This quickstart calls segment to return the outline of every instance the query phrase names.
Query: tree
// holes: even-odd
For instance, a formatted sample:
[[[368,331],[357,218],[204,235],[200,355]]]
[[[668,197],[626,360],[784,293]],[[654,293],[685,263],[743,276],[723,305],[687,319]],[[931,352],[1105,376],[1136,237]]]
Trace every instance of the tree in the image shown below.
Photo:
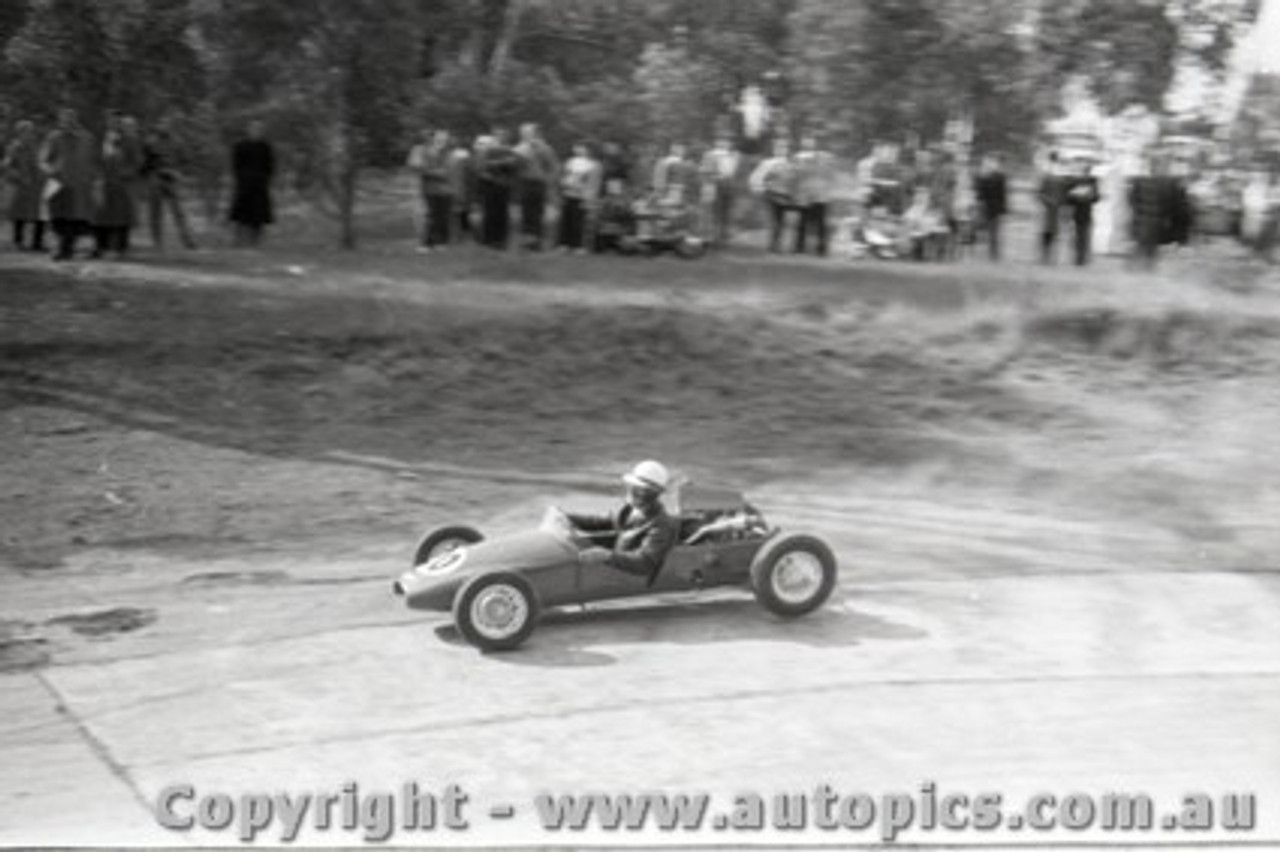
[[[975,116],[981,147],[1024,147],[1042,122],[1060,109],[1061,93],[1070,81],[1080,78],[1110,113],[1136,103],[1159,111],[1179,62],[1193,61],[1220,72],[1230,47],[1257,12],[1257,0],[1024,0],[867,0],[854,4],[831,0],[799,0],[790,18],[789,64],[801,112],[810,117],[835,116],[836,133],[848,147],[859,149],[874,137],[902,138],[907,132],[935,138],[948,118],[959,110]]]
[[[373,164],[398,162],[411,117],[412,75],[405,70],[418,67],[420,41],[415,26],[416,5],[410,0],[238,0],[233,4],[208,6],[202,32],[219,112],[229,124],[239,124],[250,117],[269,118],[275,137],[303,190],[319,187],[318,203],[339,219],[341,244],[349,249],[357,244],[356,209],[360,171]]]
[[[939,138],[947,121],[959,113],[980,114],[989,144],[1006,144],[1024,134],[1033,120],[1026,110],[1010,109],[1022,95],[1024,53],[1019,45],[1008,5],[990,0],[968,3],[957,0],[870,0],[855,5],[832,0],[801,0],[791,17],[790,70],[803,122],[825,126],[833,142],[851,153],[862,150],[875,138],[902,140],[909,133],[925,138]]]

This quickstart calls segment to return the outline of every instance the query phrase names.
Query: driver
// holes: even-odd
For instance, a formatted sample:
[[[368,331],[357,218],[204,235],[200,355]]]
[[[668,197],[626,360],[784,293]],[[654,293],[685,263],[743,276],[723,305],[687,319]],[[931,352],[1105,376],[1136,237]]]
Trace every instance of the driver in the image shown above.
[[[594,546],[582,550],[579,557],[580,563],[586,566],[605,566],[648,578],[652,583],[678,536],[678,522],[666,510],[660,498],[670,485],[670,476],[665,466],[654,460],[641,461],[622,477],[626,487],[626,504],[605,516],[569,515],[568,520],[583,533],[606,533],[611,540],[610,546]]]

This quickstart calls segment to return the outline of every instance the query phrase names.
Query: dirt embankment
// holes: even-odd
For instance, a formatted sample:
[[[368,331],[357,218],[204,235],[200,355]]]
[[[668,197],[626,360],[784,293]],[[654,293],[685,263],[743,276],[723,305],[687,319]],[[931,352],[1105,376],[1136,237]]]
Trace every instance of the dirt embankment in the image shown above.
[[[41,550],[133,539],[254,543],[328,524],[401,523],[425,503],[422,483],[396,481],[378,486],[307,466],[334,451],[466,465],[542,470],[615,468],[641,455],[665,456],[691,472],[750,484],[807,471],[856,470],[879,477],[924,466],[939,472],[929,483],[1096,494],[1103,490],[1127,510],[1157,505],[1162,488],[1174,480],[1215,494],[1248,457],[1254,471],[1272,469],[1275,443],[1255,426],[1279,408],[1271,377],[1280,361],[1280,313],[1256,294],[1145,301],[1107,291],[1026,300],[1020,291],[985,297],[953,311],[923,311],[848,291],[775,288],[746,300],[716,290],[669,298],[602,297],[600,287],[525,293],[481,286],[416,299],[413,282],[391,283],[381,296],[256,285],[182,287],[128,276],[82,279],[29,269],[7,280],[0,297],[0,402],[7,446],[1,502],[8,552],[37,565]],[[1135,464],[1162,487],[1134,486]],[[1150,466],[1152,449],[1164,451],[1167,463]],[[1237,427],[1224,439],[1223,414]],[[103,433],[102,418],[121,431]]]

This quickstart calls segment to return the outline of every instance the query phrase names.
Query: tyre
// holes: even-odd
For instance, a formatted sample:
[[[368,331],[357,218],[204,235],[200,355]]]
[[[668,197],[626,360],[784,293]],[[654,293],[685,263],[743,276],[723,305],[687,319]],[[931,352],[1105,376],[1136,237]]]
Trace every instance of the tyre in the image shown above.
[[[473,528],[465,526],[450,526],[431,531],[422,538],[416,547],[412,567],[417,567],[444,553],[462,546],[477,543],[483,539],[482,534]]]
[[[463,585],[454,598],[453,613],[455,624],[459,632],[467,642],[484,651],[502,651],[514,649],[528,639],[535,629],[540,612],[539,600],[531,584],[521,575],[509,572],[496,572],[474,578]]]
[[[837,577],[836,560],[829,547],[819,539],[805,534],[779,537],[767,543],[756,555],[750,567],[751,585],[758,602],[769,611],[784,617],[794,617],[806,614],[820,607],[833,591]]]

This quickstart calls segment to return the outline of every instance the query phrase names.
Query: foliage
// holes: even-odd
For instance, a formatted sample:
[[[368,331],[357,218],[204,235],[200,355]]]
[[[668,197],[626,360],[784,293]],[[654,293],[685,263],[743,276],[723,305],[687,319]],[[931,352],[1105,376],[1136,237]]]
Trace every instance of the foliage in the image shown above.
[[[973,118],[980,147],[1025,150],[1071,80],[1083,79],[1109,111],[1137,103],[1158,109],[1179,65],[1190,62],[1214,75],[1223,73],[1230,48],[1257,13],[1259,0],[728,0],[5,0],[0,5],[0,85],[11,114],[47,123],[60,105],[76,106],[91,129],[99,130],[105,110],[123,108],[150,124],[166,119],[184,142],[185,165],[213,205],[222,182],[227,148],[250,117],[266,119],[291,185],[341,216],[344,242],[354,242],[355,187],[362,169],[400,165],[412,137],[424,126],[445,127],[467,136],[531,120],[540,122],[558,148],[578,139],[614,139],[647,149],[678,139],[698,146],[729,118],[742,87],[769,79],[786,133],[819,129],[839,152],[859,155],[873,138],[936,140],[949,119]]]

